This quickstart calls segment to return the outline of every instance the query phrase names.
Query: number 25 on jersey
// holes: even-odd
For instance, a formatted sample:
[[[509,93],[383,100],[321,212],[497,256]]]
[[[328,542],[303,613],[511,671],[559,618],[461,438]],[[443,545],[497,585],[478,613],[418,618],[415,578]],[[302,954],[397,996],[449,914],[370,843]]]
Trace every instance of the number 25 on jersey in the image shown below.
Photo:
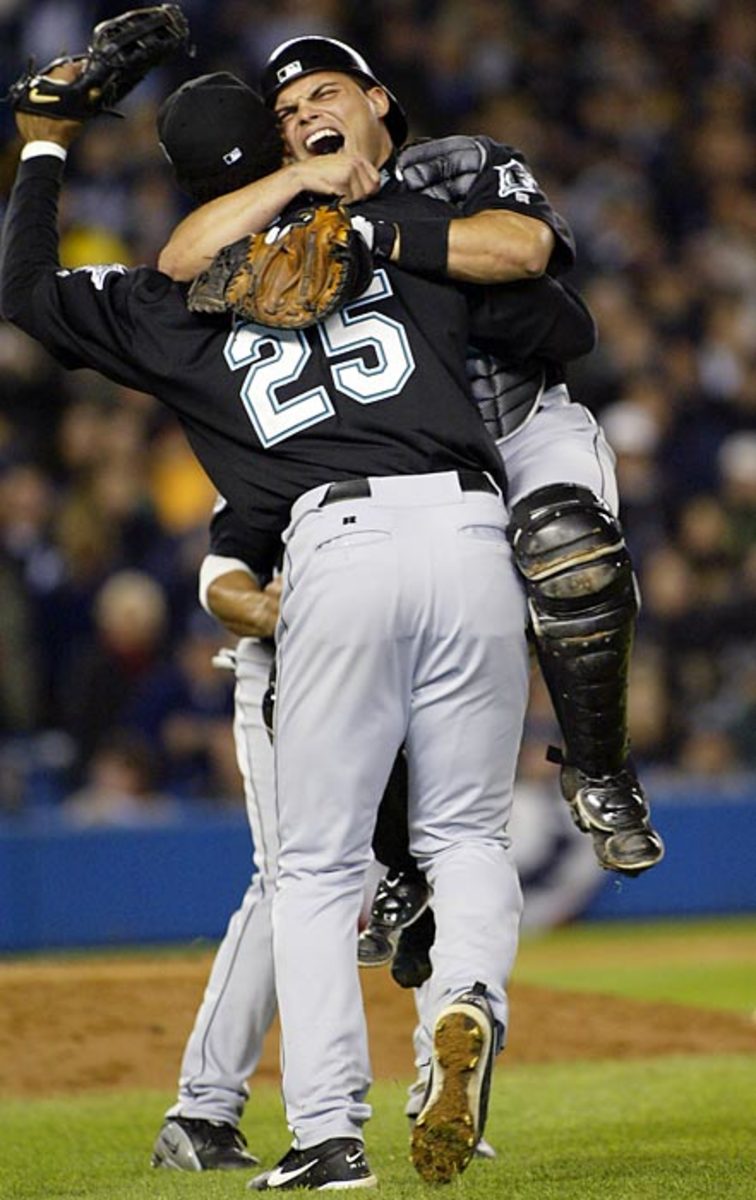
[[[328,388],[322,385],[296,392],[282,401],[280,392],[301,378],[313,352],[303,330],[275,331],[256,324],[244,323],[235,327],[224,347],[225,360],[232,370],[247,368],[240,390],[241,400],[262,446],[268,448],[332,416],[335,410]],[[317,327],[334,386],[340,393],[361,404],[369,404],[398,395],[416,368],[405,329],[399,322],[374,310],[373,304],[392,295],[390,282],[384,270],[378,270],[364,293]]]

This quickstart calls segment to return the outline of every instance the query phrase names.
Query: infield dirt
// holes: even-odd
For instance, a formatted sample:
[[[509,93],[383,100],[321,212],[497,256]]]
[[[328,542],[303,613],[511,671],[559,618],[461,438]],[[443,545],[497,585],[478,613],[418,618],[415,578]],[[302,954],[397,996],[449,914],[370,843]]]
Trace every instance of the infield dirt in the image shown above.
[[[181,955],[175,952],[0,964],[0,1097],[33,1097],[115,1089],[150,1088],[173,1092],[181,1054],[202,994],[212,957],[210,953]],[[640,1058],[672,1054],[710,1054],[756,1052],[756,1026],[744,1015],[514,984],[511,993],[511,1033],[504,1059],[511,1063]],[[397,988],[386,969],[362,973],[375,1078],[407,1080],[413,1075],[411,1044],[414,1010],[411,994]],[[275,1024],[267,1039],[258,1077],[269,1082],[278,1080],[278,1033]]]

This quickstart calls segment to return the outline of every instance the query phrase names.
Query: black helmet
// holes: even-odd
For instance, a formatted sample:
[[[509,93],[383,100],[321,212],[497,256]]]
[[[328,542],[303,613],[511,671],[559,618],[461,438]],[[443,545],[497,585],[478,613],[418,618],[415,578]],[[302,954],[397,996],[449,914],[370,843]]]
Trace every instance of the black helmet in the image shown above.
[[[380,86],[386,93],[389,100],[389,109],[384,121],[394,144],[398,148],[406,141],[408,130],[406,115],[395,97],[375,76],[364,58],[348,45],[335,39],[318,36],[308,36],[285,41],[273,51],[263,69],[260,86],[265,103],[271,107],[281,89],[295,79],[314,72],[333,70],[351,75],[363,80],[371,86]]]

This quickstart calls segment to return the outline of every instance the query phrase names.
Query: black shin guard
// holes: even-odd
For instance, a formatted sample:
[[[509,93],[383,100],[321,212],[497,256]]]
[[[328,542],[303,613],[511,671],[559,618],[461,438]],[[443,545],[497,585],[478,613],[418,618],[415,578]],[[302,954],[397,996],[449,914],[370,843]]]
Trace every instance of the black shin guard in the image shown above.
[[[619,522],[602,502],[585,488],[566,484],[544,487],[524,498],[513,509],[509,532],[516,563],[526,582],[535,648],[565,742],[566,760],[592,776],[599,777],[619,772],[627,757],[627,693],[629,662],[638,605],[633,573]]]

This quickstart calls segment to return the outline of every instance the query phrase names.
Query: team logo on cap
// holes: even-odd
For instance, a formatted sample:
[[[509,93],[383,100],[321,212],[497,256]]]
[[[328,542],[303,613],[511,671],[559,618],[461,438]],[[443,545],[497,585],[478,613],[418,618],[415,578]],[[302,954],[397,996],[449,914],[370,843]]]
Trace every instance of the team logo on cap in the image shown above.
[[[302,64],[300,60],[295,60],[278,69],[277,73],[277,79],[279,83],[283,83],[288,79],[302,72]]]

